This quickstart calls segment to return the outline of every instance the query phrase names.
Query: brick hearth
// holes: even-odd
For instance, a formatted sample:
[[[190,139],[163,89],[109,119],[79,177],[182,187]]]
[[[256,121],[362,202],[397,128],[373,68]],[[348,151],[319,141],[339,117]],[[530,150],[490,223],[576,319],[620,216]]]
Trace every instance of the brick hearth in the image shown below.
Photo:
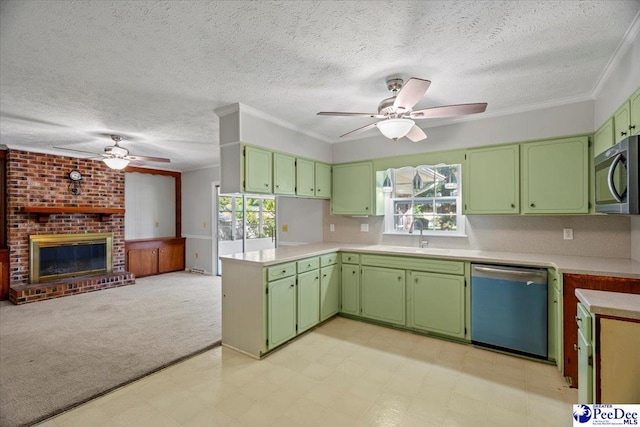
[[[29,206],[52,207],[80,207],[124,209],[124,172],[110,169],[100,161],[13,150],[9,150],[7,166],[7,223],[10,252],[10,300],[16,303],[28,302],[125,285],[134,283],[133,275],[125,272],[124,214],[113,214],[104,222],[99,214],[75,213],[51,214],[47,222],[38,222],[38,214],[24,212],[23,208]],[[91,277],[68,279],[55,283],[29,284],[29,235],[43,234],[103,233],[113,232],[113,274],[105,274],[101,278]],[[76,168],[83,176],[80,195],[75,195],[70,192],[68,173]]]
[[[50,299],[101,290],[134,284],[135,280],[133,273],[127,272],[119,272],[115,273],[109,273],[97,276],[89,276],[74,278],[69,278],[55,282],[23,285],[16,286],[10,288],[9,297],[10,301],[16,304],[20,304]]]

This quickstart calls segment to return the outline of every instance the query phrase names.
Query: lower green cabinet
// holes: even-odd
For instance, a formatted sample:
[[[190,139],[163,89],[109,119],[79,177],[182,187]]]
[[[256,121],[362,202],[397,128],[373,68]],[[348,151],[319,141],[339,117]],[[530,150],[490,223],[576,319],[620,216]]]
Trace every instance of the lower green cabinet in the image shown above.
[[[578,382],[579,386],[578,391],[578,403],[587,404],[594,403],[593,390],[593,370],[590,359],[592,355],[592,345],[585,337],[582,332],[578,330],[577,346],[578,356]]]
[[[270,350],[287,341],[296,335],[296,281],[295,277],[290,277],[283,279],[274,281],[268,283],[268,293],[267,297],[268,303],[268,349]]]
[[[340,273],[339,266],[334,264],[326,267],[322,267],[320,273],[320,321],[323,321],[339,312],[340,296]]]
[[[320,309],[320,291],[319,270],[315,270],[304,273],[298,275],[298,290],[297,313],[298,327],[297,332],[300,333],[314,326],[319,323],[320,317],[319,311]]]
[[[358,265],[353,265],[343,264],[342,268],[341,279],[342,296],[341,301],[341,312],[344,313],[354,315],[360,315],[360,270]]]
[[[465,285],[463,276],[457,276],[423,272],[412,272],[409,275],[407,290],[408,294],[407,302],[409,315],[408,326],[417,329],[458,338],[465,338]]]
[[[362,307],[361,310],[361,316],[371,319],[398,325],[405,325],[405,270],[373,267],[362,267],[361,298]]]

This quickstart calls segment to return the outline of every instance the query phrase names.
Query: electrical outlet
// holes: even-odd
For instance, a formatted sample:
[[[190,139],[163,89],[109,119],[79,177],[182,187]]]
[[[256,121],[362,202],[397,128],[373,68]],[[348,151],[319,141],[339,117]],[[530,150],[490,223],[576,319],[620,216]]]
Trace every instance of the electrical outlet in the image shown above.
[[[334,224],[330,224],[330,232],[335,232],[335,226]]]
[[[363,223],[365,224],[361,224],[361,232],[369,232],[369,224]]]
[[[205,222],[203,222],[203,228],[206,229],[207,227],[207,223]]]
[[[563,234],[564,240],[573,240],[573,229],[571,228],[564,228],[563,230]]]
[[[198,259],[199,257],[199,253],[196,252],[195,254],[195,258]]]

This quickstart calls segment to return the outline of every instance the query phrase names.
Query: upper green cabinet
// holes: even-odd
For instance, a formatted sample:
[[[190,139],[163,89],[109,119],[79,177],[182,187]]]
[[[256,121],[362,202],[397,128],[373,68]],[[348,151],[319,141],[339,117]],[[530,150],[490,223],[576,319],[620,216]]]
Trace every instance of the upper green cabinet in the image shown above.
[[[300,196],[315,197],[315,166],[313,161],[300,158],[296,158],[296,194]]]
[[[280,153],[273,153],[273,193],[283,195],[295,195],[296,175],[296,160],[294,157]]]
[[[315,162],[315,196],[319,198],[323,198],[328,199],[331,197],[331,165],[325,164],[326,163]]]
[[[521,178],[522,198],[522,212],[528,214],[540,214],[589,213],[589,172],[588,137],[583,137],[570,138],[522,144],[522,174]]]
[[[370,215],[375,214],[374,209],[374,175],[372,162],[357,162],[359,163],[341,164],[333,166],[331,209],[333,214],[352,215]]]
[[[630,135],[635,135],[640,134],[640,88],[638,88],[631,97],[629,101],[630,105]]]
[[[630,135],[630,102],[628,101],[618,108],[614,114],[615,136],[615,141],[616,143]]]
[[[614,119],[610,118],[598,129],[594,135],[594,156],[596,156],[603,152],[615,144],[615,138]]]
[[[464,214],[518,214],[520,210],[519,189],[520,176],[519,165],[519,144],[466,150],[465,157],[466,162],[463,175],[464,183],[462,190],[464,199]]]
[[[250,146],[244,146],[244,191],[250,193],[272,193],[272,155],[271,151],[265,150]]]

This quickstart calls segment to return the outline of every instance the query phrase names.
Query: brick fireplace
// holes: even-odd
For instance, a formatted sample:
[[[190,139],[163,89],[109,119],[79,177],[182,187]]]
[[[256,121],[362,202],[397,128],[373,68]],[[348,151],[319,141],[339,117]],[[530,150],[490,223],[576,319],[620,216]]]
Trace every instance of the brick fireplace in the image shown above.
[[[93,213],[97,208],[124,212],[124,172],[109,169],[100,161],[13,150],[8,153],[7,188],[7,212],[8,238],[10,250],[10,300],[17,304],[130,284],[135,282],[132,274],[124,271],[124,213],[105,215]],[[68,276],[43,283],[32,283],[30,279],[30,237],[42,235],[77,235],[91,233],[112,235],[112,271],[98,274],[88,274],[77,277]],[[80,194],[74,194],[68,175],[71,170],[78,170],[83,176],[80,186]],[[38,209],[47,208],[63,212],[44,215],[30,212],[34,207]]]

